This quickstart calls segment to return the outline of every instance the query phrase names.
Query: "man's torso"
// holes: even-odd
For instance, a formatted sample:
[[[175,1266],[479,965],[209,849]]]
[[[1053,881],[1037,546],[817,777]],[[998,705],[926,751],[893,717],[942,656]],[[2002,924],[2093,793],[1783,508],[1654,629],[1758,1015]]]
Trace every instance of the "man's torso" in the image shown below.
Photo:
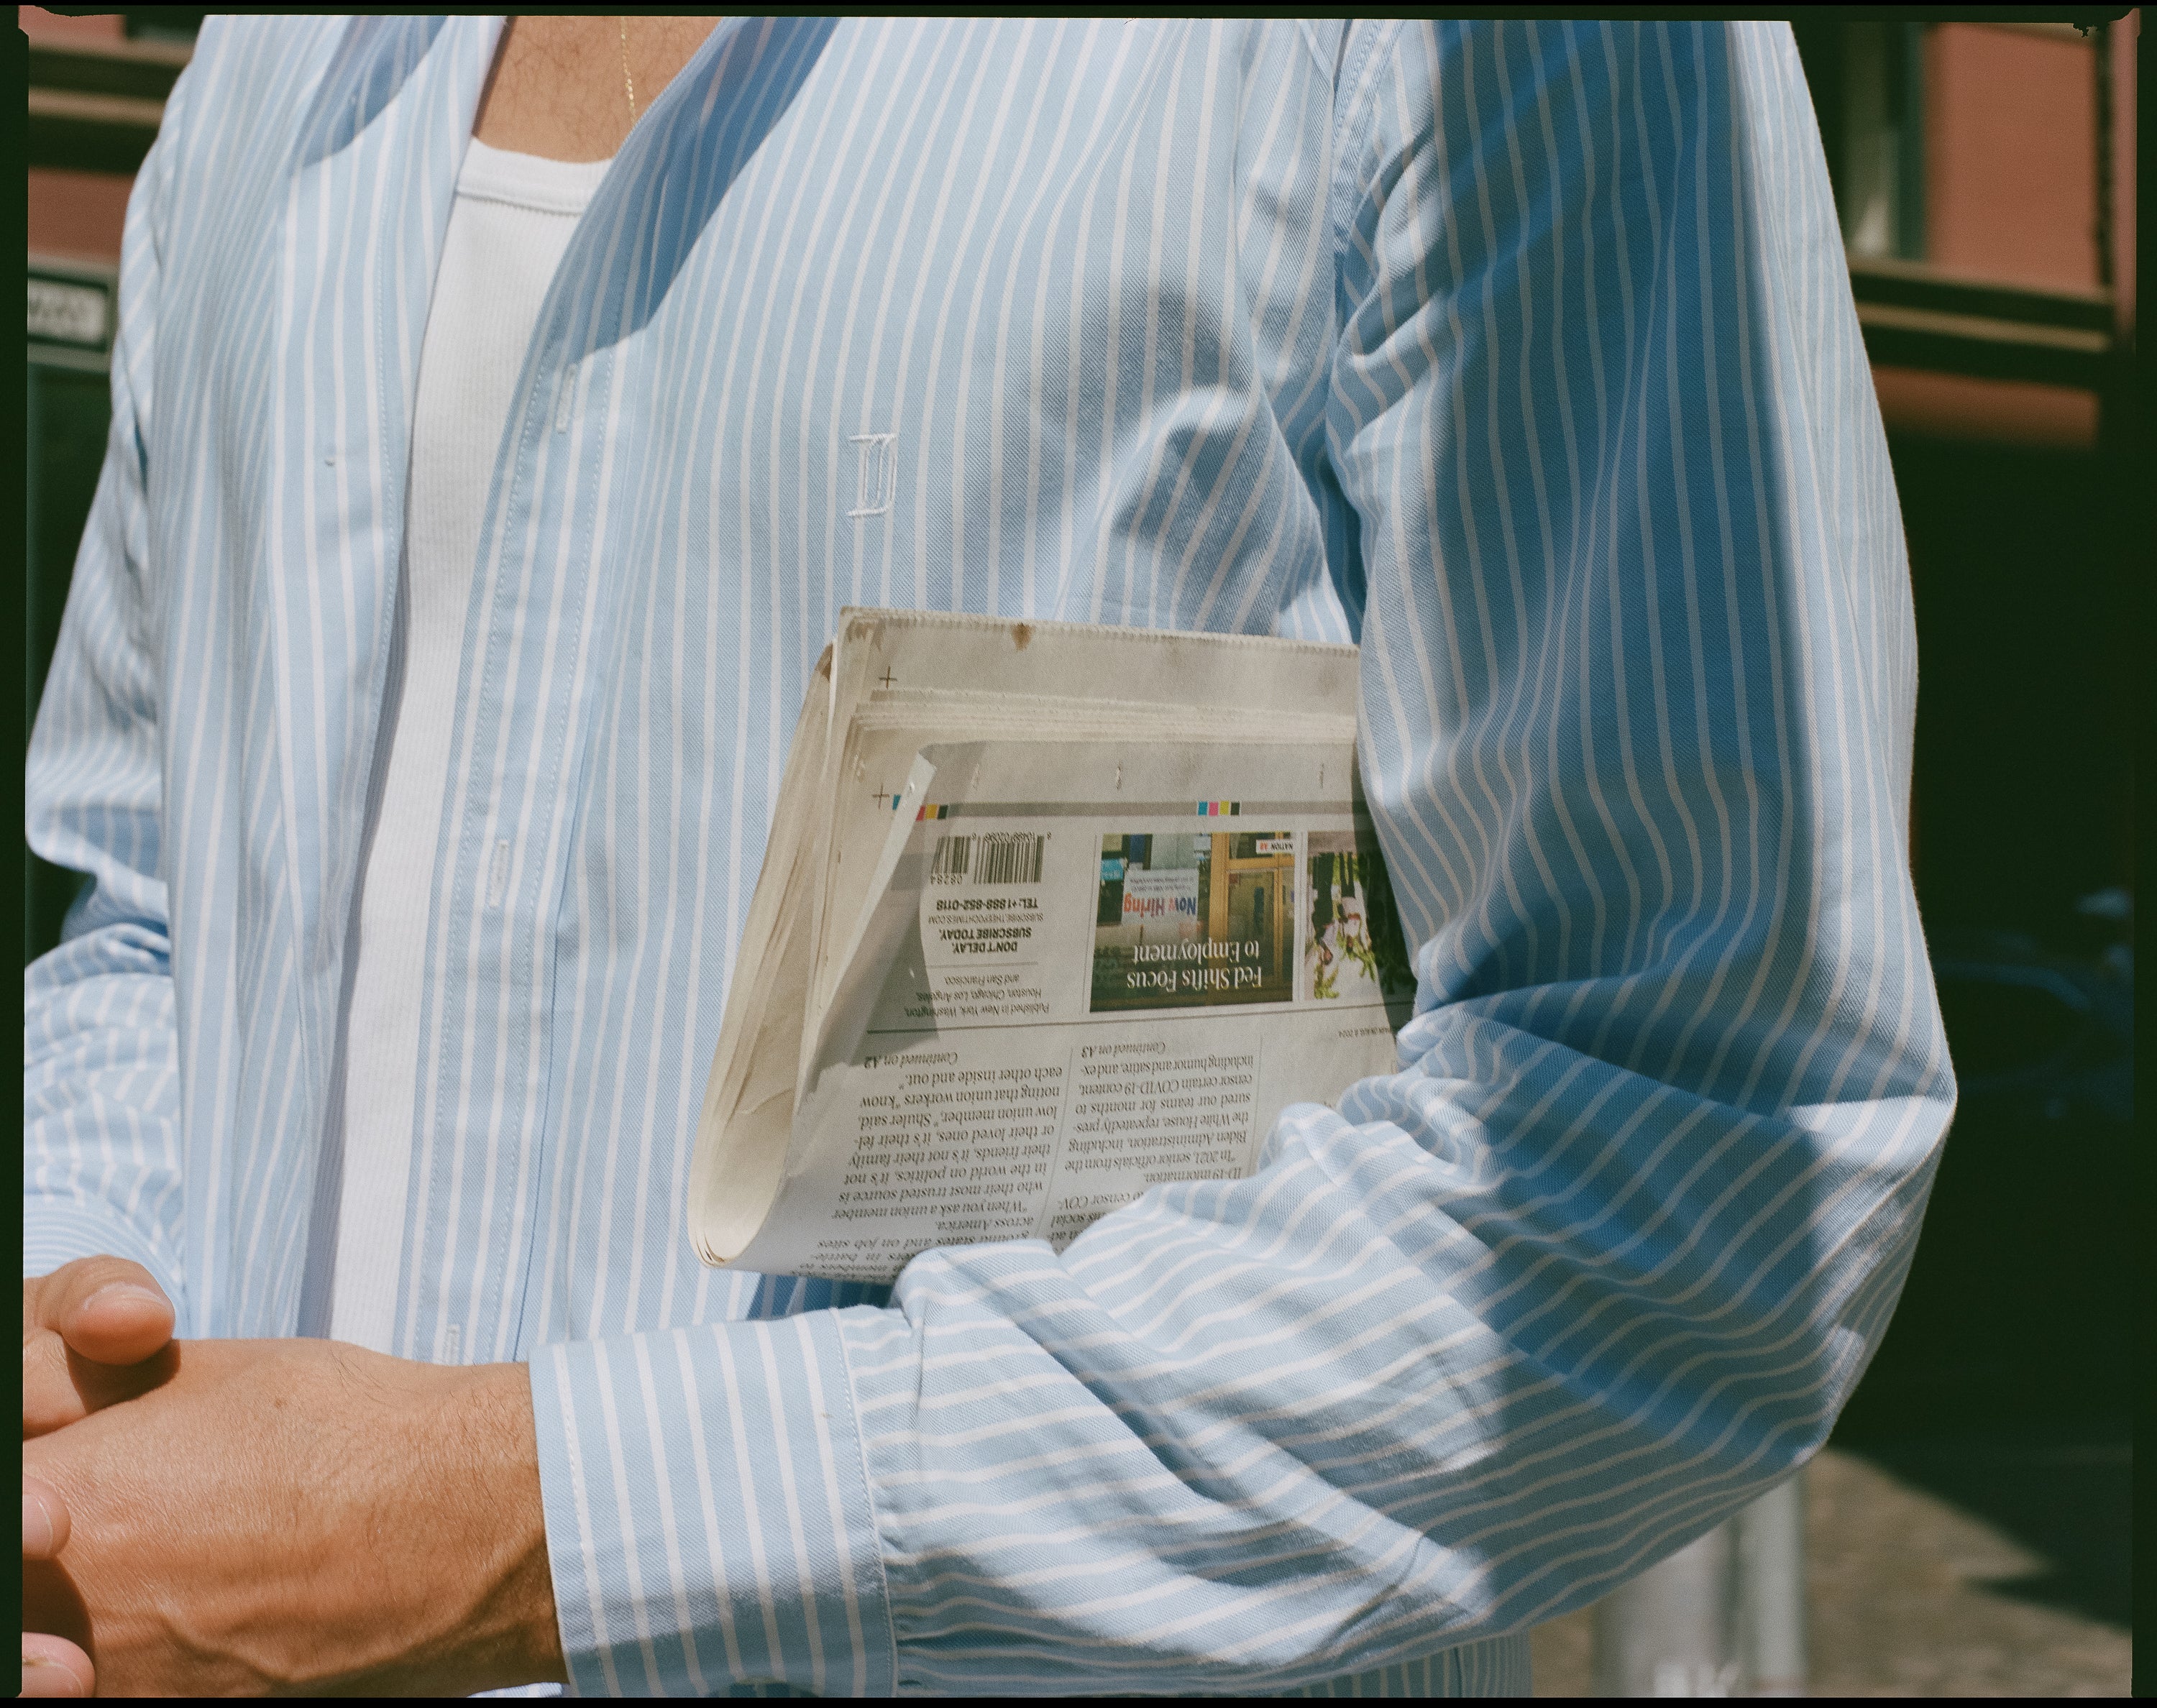
[[[418,1357],[512,1357],[545,1341],[820,1304],[831,1287],[703,1271],[682,1236],[682,1177],[728,975],[806,671],[848,603],[1348,638],[1356,625],[1352,532],[1324,467],[1335,306],[1336,42],[1299,24],[787,21],[728,23],[644,118],[587,214],[543,309],[488,495],[429,894],[419,1081],[394,1350]],[[189,1200],[201,1330],[289,1332],[332,1220],[316,1142],[337,1075],[348,924],[391,635],[418,358],[443,224],[492,35],[478,19],[229,23],[207,42],[169,162],[148,462],[166,722],[167,836],[191,1156],[221,1180]]]

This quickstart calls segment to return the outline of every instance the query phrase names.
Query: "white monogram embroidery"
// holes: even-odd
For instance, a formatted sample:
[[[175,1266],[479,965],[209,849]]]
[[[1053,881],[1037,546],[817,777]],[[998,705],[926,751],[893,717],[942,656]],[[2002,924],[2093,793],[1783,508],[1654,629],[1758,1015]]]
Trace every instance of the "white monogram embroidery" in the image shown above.
[[[860,519],[888,514],[891,511],[895,478],[897,433],[852,435],[848,441],[858,449],[857,506],[847,512],[849,518]]]

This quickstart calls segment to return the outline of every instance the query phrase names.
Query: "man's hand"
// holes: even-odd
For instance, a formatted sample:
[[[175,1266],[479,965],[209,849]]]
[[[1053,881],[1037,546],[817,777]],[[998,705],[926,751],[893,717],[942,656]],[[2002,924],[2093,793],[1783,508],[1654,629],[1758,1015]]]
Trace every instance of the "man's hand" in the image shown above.
[[[457,1693],[565,1677],[555,1630],[527,1373],[520,1365],[444,1369],[387,1357],[335,1342],[300,1340],[179,1342],[168,1381],[25,1445],[25,1469],[59,1494],[72,1524],[59,1568],[25,1579],[25,1628],[71,1634],[95,1661],[100,1694],[231,1694],[274,1690]]]
[[[75,1422],[101,1407],[146,1391],[170,1375],[173,1308],[147,1270],[121,1258],[98,1257],[72,1261],[48,1275],[23,1282],[23,1432],[26,1440]]]
[[[30,1629],[27,1621],[22,1639],[22,1695],[25,1697],[86,1697],[91,1694],[95,1678],[88,1658],[76,1644],[64,1638]],[[26,1580],[54,1571],[50,1565],[68,1541],[69,1522],[66,1509],[56,1493],[38,1479],[26,1475],[23,1479],[23,1559]]]
[[[175,1320],[171,1304],[148,1271],[123,1258],[100,1257],[78,1260],[23,1284],[23,1433],[26,1440],[80,1420],[89,1412],[147,1391],[167,1377],[175,1366],[170,1342]],[[90,1661],[75,1643],[26,1620],[22,1649],[23,1695],[88,1695],[94,1684]],[[69,1514],[59,1492],[28,1477],[23,1479],[23,1556],[26,1575],[47,1577],[69,1534]]]

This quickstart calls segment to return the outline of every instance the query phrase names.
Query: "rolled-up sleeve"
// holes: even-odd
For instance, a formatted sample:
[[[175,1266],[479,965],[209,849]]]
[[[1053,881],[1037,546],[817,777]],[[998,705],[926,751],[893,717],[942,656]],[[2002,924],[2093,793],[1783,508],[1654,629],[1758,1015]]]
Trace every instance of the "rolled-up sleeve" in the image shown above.
[[[1397,1073],[1284,1115],[1253,1178],[1158,1187],[1056,1253],[1032,1242],[934,1251],[908,1268],[889,1307],[626,1339],[547,1356],[535,1366],[557,1585],[578,1688],[638,1691],[771,1679],[821,1691],[1162,1692],[1295,1689],[1520,1630],[1587,1603],[1729,1515],[1816,1449],[1882,1336],[1910,1254],[1954,1094],[1904,856],[1915,655],[1897,508],[1807,93],[1784,26],[1516,23],[1359,25],[1341,53],[1334,200],[1341,322],[1326,441],[1353,543],[1332,572],[1363,646],[1362,767],[1419,978]]]

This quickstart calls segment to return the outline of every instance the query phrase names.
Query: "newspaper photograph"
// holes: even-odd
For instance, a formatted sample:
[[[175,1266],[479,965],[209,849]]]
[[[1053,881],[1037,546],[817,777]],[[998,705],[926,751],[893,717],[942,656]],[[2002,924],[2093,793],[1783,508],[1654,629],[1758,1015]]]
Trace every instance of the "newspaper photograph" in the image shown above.
[[[1367,841],[1360,843],[1354,832],[1314,832],[1306,841],[1305,894],[1308,900],[1308,923],[1303,939],[1303,990],[1315,1001],[1359,1002],[1372,997],[1387,1004],[1412,1001],[1415,983],[1382,858]]]
[[[1286,828],[1245,832],[1223,823],[1218,829],[1185,833],[1112,832],[1102,838],[1099,911],[1094,931],[1090,1011],[1095,1013],[1286,1001],[1293,995],[1296,836]],[[1233,814],[1237,803],[1205,803]]]

